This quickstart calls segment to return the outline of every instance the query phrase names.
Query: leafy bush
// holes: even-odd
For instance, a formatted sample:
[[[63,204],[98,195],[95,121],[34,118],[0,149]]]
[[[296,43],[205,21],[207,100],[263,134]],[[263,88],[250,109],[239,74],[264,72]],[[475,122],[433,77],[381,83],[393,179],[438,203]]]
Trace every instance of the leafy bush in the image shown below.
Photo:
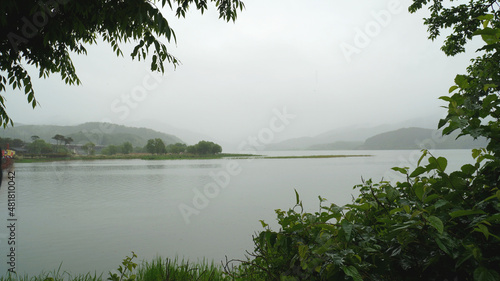
[[[350,204],[342,207],[332,204],[325,206],[325,199],[320,197],[319,211],[314,213],[304,212],[298,193],[296,206],[286,212],[281,210],[276,211],[281,230],[273,231],[263,222],[265,229],[254,238],[255,248],[252,259],[245,261],[241,267],[241,276],[254,280],[499,280],[498,265],[500,261],[500,192],[497,186],[489,186],[482,172],[491,162],[492,157],[483,150],[475,150],[476,165],[465,164],[460,171],[445,173],[447,162],[445,158],[430,156],[426,165],[420,165],[411,173],[408,168],[393,168],[406,176],[406,181],[393,184],[386,182],[374,183],[369,180],[355,187],[362,193]],[[429,153],[424,151],[421,159]]]

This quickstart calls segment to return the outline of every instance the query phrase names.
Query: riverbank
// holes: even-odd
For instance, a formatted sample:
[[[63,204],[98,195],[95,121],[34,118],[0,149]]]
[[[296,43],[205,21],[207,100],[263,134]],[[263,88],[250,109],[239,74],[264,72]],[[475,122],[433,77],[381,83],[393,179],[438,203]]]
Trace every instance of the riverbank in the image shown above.
[[[115,159],[122,160],[136,159],[145,160],[192,160],[215,159],[223,159],[227,158],[234,159],[302,159],[325,158],[336,158],[359,157],[369,157],[373,155],[318,155],[296,156],[269,156],[250,154],[238,154],[224,153],[212,155],[179,154],[173,154],[157,155],[137,153],[138,154],[98,155],[94,155],[84,156],[80,155],[76,156],[60,157],[47,158],[43,157],[35,158],[30,158],[16,157],[15,162],[18,163],[33,163],[42,162],[65,161],[105,160]]]
[[[248,158],[257,157],[260,155],[244,154],[228,154],[224,153],[212,155],[179,154],[172,154],[156,155],[141,153],[133,153],[129,154],[103,155],[80,155],[64,157],[53,157],[49,158],[45,157],[25,158],[21,157],[16,157],[15,162],[18,163],[25,163],[48,162],[58,161],[93,160],[112,160],[116,159],[121,160],[137,159],[146,160],[173,160],[192,159],[196,160],[205,159],[212,159],[235,158]]]

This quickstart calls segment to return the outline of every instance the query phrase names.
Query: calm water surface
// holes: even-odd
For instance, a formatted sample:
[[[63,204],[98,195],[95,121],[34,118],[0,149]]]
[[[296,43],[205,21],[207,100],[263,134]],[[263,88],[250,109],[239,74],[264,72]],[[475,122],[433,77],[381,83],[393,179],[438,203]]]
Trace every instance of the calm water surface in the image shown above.
[[[318,194],[339,205],[348,203],[356,192],[352,187],[361,182],[361,178],[395,179],[396,174],[389,169],[395,166],[413,166],[420,156],[419,151],[362,151],[308,152],[295,151],[291,152],[265,152],[266,155],[359,154],[370,154],[370,157],[313,159],[268,159],[180,160],[155,161],[133,160],[111,160],[16,164],[16,269],[21,273],[35,274],[56,269],[62,264],[61,269],[75,274],[91,272],[107,272],[116,268],[124,257],[134,250],[140,259],[150,260],[156,256],[169,257],[179,256],[192,260],[207,258],[219,262],[226,258],[243,258],[246,250],[253,250],[252,235],[262,228],[259,220],[263,219],[276,229],[274,210],[291,208],[295,202],[294,188],[300,194],[308,211],[316,211],[318,204]],[[0,193],[0,275],[6,272],[8,248],[7,193],[5,180]],[[440,150],[433,153],[448,157],[449,163],[448,172],[472,161],[469,150]]]

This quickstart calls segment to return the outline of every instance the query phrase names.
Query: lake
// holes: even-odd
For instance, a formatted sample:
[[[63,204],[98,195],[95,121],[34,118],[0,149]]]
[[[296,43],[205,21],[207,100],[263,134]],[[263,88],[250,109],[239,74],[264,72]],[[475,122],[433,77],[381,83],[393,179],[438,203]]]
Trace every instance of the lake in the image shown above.
[[[419,151],[291,151],[287,152],[261,152],[266,155],[364,154],[373,155],[368,157],[307,159],[229,159],[207,160],[105,160],[15,164],[16,207],[15,212],[15,240],[16,270],[20,273],[36,274],[57,269],[62,264],[61,269],[76,274],[91,272],[106,272],[116,269],[124,257],[134,251],[140,259],[150,260],[157,256],[168,257],[182,257],[195,261],[205,258],[219,263],[226,258],[243,258],[246,250],[253,251],[252,235],[263,228],[258,220],[264,220],[277,230],[274,209],[290,209],[295,203],[295,188],[299,193],[307,211],[317,211],[319,195],[339,205],[347,204],[356,193],[352,186],[361,183],[361,178],[378,180],[396,180],[398,175],[389,168],[396,166],[413,166],[421,155]],[[9,229],[7,181],[5,173],[0,195],[0,275],[8,270],[9,239],[12,233]],[[440,150],[432,152],[437,156],[446,156],[449,162],[447,172],[457,169],[463,164],[473,162],[470,150]]]

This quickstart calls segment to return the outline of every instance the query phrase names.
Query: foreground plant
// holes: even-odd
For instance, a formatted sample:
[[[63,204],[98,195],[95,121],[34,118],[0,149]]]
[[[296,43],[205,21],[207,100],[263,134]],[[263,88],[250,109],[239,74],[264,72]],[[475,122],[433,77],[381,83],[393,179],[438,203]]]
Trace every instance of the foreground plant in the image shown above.
[[[464,165],[460,171],[445,173],[447,162],[445,158],[430,156],[426,165],[420,165],[411,173],[408,168],[393,168],[406,176],[406,181],[393,184],[386,182],[374,183],[369,180],[355,187],[362,193],[351,204],[341,207],[334,204],[324,207],[325,199],[320,197],[319,211],[312,213],[304,212],[302,203],[297,193],[297,205],[288,211],[276,210],[281,230],[273,231],[263,222],[265,229],[254,238],[255,248],[251,258],[242,264],[239,276],[252,280],[500,280],[498,269],[500,262],[500,192],[497,186],[488,186],[481,172],[489,163],[491,156],[483,151],[474,151],[475,165]],[[423,158],[429,153],[424,152]]]
[[[138,257],[137,256],[133,251],[131,257],[127,256],[122,262],[122,264],[118,268],[119,275],[116,273],[109,272],[109,275],[108,280],[113,281],[132,281],[136,280],[136,276],[134,273],[134,271],[137,266],[137,265],[133,260],[133,259]]]
[[[138,265],[135,261],[137,256],[133,251],[131,256],[126,256],[117,270],[117,273],[109,272],[109,276],[107,280],[114,281],[131,281],[135,280],[140,281],[162,281],[185,280],[212,281],[236,280],[228,277],[224,272],[220,266],[205,261],[199,262],[190,262],[176,258],[172,259],[158,257],[150,262],[144,261]],[[106,280],[102,275],[92,274],[89,273],[75,276],[65,271],[61,272],[62,263],[58,270],[48,273],[43,273],[37,276],[10,274],[4,277],[0,275],[0,281],[99,281]]]
[[[208,263],[204,261],[200,263],[195,263],[183,260],[179,261],[178,259],[166,259],[158,258],[150,262],[144,262],[137,272],[137,280],[152,281],[163,280],[161,281],[180,280],[218,281],[229,280],[235,280],[229,278],[220,267],[212,263]]]

